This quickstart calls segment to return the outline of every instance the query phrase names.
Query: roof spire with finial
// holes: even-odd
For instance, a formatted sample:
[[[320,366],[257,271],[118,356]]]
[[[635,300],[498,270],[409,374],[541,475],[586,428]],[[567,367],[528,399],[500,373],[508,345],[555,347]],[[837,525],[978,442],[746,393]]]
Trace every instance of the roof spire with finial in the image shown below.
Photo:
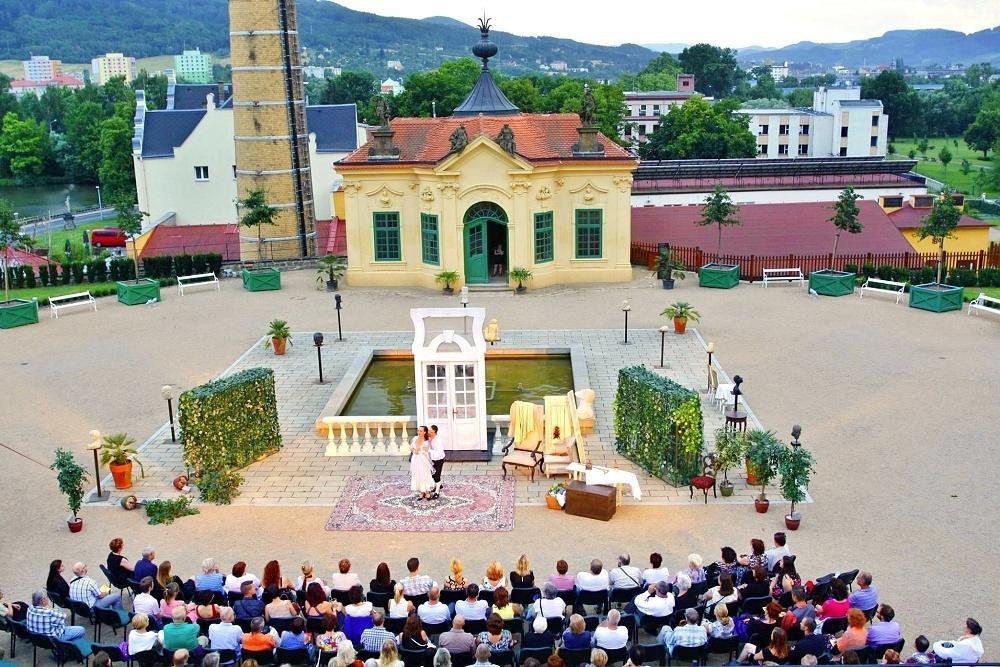
[[[489,39],[490,27],[490,19],[483,15],[478,24],[481,35],[480,41],[475,44],[472,49],[473,54],[482,60],[482,67],[480,75],[473,89],[467,97],[453,112],[453,116],[492,115],[508,115],[520,113],[518,108],[508,99],[495,83],[489,71],[488,60],[497,54],[499,48]]]

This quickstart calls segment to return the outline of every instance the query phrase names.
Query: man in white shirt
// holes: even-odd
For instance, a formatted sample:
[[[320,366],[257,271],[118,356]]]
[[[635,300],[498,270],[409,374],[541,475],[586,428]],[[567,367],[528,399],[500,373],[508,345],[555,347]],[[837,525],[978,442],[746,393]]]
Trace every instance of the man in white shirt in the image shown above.
[[[637,596],[633,601],[637,623],[642,621],[643,616],[648,616],[661,618],[668,616],[673,613],[675,602],[669,586],[666,582],[662,581],[649,586],[648,590]]]
[[[433,479],[436,485],[433,497],[437,497],[442,487],[441,478],[446,455],[443,438],[439,434],[437,425],[431,425],[429,429],[429,450],[433,468]]]
[[[428,594],[428,601],[421,604],[417,609],[417,613],[421,621],[424,623],[436,624],[450,621],[451,615],[449,608],[446,604],[440,602],[440,589],[436,586],[431,588]]]
[[[350,571],[352,566],[350,560],[346,558],[342,558],[338,563],[338,571],[331,575],[329,588],[334,591],[348,591],[354,586],[361,586],[362,584],[357,574]]]
[[[982,629],[979,623],[974,618],[967,618],[965,622],[965,630],[956,642],[946,641],[940,641],[933,644],[933,652],[936,657],[949,659],[955,663],[975,663],[982,659],[985,651],[980,637]]]
[[[609,574],[604,570],[602,561],[598,559],[594,559],[591,563],[589,572],[579,572],[576,576],[575,585],[577,590],[590,591],[607,591],[610,586]]]
[[[791,550],[787,547],[786,540],[786,534],[783,532],[777,532],[773,535],[774,547],[765,551],[765,555],[768,571],[772,572],[777,564],[781,561],[783,557],[792,555]]]
[[[601,624],[594,632],[592,638],[592,645],[598,648],[609,650],[620,649],[625,648],[629,638],[629,632],[627,628],[619,625],[620,619],[620,612],[616,609],[611,609],[608,614],[606,623]]]
[[[141,592],[133,600],[133,609],[134,613],[143,613],[152,619],[158,618],[160,614],[160,609],[159,602],[150,594],[153,587],[153,578],[147,576],[141,580],[139,585]]]
[[[609,572],[609,581],[611,589],[626,589],[640,587],[642,584],[642,575],[641,570],[637,567],[630,565],[630,556],[627,552],[619,555],[617,561],[618,565]]]
[[[238,653],[242,644],[243,635],[243,631],[241,627],[233,625],[235,615],[233,609],[229,607],[222,607],[220,613],[221,623],[210,625],[208,634],[210,642],[211,649],[221,650],[226,649],[235,651]]]
[[[661,554],[655,552],[650,555],[650,563],[652,567],[644,570],[642,576],[644,585],[648,586],[663,581],[669,581],[669,573],[668,568],[662,565],[663,560]]]
[[[488,601],[478,599],[479,592],[479,588],[477,584],[470,584],[467,588],[467,600],[460,600],[455,603],[455,611],[456,615],[460,615],[467,620],[485,620],[489,612],[490,608]]]

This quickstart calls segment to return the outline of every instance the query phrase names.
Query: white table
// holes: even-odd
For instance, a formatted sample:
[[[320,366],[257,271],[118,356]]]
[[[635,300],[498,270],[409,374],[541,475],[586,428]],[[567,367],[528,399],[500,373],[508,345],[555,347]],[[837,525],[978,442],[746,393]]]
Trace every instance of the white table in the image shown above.
[[[613,468],[594,466],[589,469],[583,464],[572,462],[566,468],[572,473],[573,479],[583,481],[589,485],[602,485],[613,486],[618,489],[618,498],[620,503],[622,486],[629,485],[633,499],[641,500],[641,489],[636,475],[631,472]]]

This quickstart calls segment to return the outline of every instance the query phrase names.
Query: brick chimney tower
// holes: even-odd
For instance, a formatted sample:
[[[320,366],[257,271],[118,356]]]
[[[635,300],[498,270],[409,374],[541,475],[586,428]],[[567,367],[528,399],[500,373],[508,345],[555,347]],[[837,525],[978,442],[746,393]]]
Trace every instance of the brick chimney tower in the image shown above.
[[[280,210],[275,225],[263,227],[265,259],[288,259],[316,254],[313,234],[315,219],[310,172],[309,149],[295,0],[229,0],[237,185],[237,196],[242,200],[251,190],[264,189],[269,205]],[[256,259],[256,244],[247,243],[243,249],[244,259]],[[257,233],[241,230],[241,234],[248,236]]]

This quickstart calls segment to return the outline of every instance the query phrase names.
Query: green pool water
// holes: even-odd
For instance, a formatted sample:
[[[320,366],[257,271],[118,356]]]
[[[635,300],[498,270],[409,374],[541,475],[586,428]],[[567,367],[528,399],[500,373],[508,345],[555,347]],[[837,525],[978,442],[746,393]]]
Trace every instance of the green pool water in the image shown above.
[[[488,414],[508,414],[512,402],[519,400],[541,403],[544,396],[562,394],[574,388],[570,355],[550,355],[544,356],[486,358],[486,389]],[[413,360],[407,359],[401,360],[375,357],[341,413],[346,416],[411,415],[416,413]]]

